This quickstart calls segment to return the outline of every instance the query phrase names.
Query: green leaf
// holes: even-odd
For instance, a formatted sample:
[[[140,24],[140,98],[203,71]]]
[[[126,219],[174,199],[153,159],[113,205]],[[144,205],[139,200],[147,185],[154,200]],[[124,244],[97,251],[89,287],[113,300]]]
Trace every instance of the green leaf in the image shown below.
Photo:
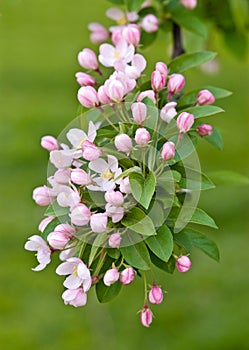
[[[121,223],[126,227],[130,228],[132,230],[145,236],[150,236],[155,234],[155,229],[152,220],[140,209],[136,207],[134,207],[126,214]]]
[[[137,12],[140,9],[142,4],[145,1],[143,0],[124,0],[129,12],[135,12],[133,11]]]
[[[154,201],[150,207],[149,208],[148,216],[150,217],[154,225],[154,227],[161,227],[163,224],[165,220],[165,212],[163,209],[163,208],[159,202],[160,201]]]
[[[224,98],[229,96],[233,93],[227,90],[211,86],[206,86],[187,93],[182,96],[179,100],[177,104],[178,111],[184,108],[189,107],[195,104],[197,100],[197,96],[199,91],[205,89],[209,90],[214,96],[216,100]]]
[[[199,208],[196,208],[196,209],[191,219],[190,218],[190,223],[193,223],[203,225],[217,229],[218,228],[215,222],[206,212]]]
[[[175,73],[183,72],[189,69],[200,65],[213,59],[216,55],[216,53],[209,51],[200,51],[202,52],[198,52],[187,54],[183,54],[172,60],[170,64],[169,63],[170,74]]]
[[[137,172],[137,173],[141,172],[141,168],[137,166],[133,166],[135,167],[132,167],[128,169],[127,169],[121,173],[118,177],[115,178],[115,182],[116,181],[122,178],[127,176],[131,173],[133,172]]]
[[[187,112],[193,114],[196,120],[200,118],[209,116],[223,112],[225,111],[221,108],[216,106],[210,105],[206,106],[197,106],[186,109]]]
[[[213,130],[212,135],[208,136],[205,136],[204,139],[215,147],[221,150],[223,150],[224,146],[222,137],[218,130],[215,128],[213,128]]]
[[[172,255],[170,258],[168,261],[169,262],[166,262],[158,258],[154,253],[150,251],[150,257],[153,264],[160,269],[168,273],[173,274],[173,273],[175,269],[176,261],[175,263],[175,259]]]
[[[230,170],[227,171],[225,170],[221,171],[218,171],[212,172],[209,174],[212,179],[216,185],[248,185],[249,183],[249,179],[248,177]]]
[[[47,216],[56,216],[58,217],[63,216],[67,214],[69,214],[69,208],[62,207],[56,202],[58,201],[55,201],[49,205],[44,215]]]
[[[112,258],[116,260],[119,258],[120,254],[120,250],[112,248],[107,248],[107,254]]]
[[[146,242],[150,249],[157,257],[166,262],[168,261],[172,253],[173,249],[173,239],[172,234],[169,228],[165,225],[162,226],[162,227],[158,229],[157,234],[158,235],[147,238],[145,242]]]
[[[105,303],[109,302],[115,298],[119,293],[122,287],[122,284],[118,281],[109,287],[104,284],[102,280],[100,280],[96,285],[96,294],[98,299],[100,303]]]
[[[145,179],[141,174],[135,173],[131,173],[129,177],[131,189],[132,189],[132,193],[135,199],[146,209],[148,209],[152,198],[154,194],[156,185],[156,180],[155,176],[153,172],[149,172]]]
[[[108,126],[108,127],[101,128],[97,130],[97,139],[99,138],[101,139],[106,138],[113,139],[118,133],[112,126]]]
[[[127,263],[131,265],[136,268],[143,270],[150,270],[151,266],[150,256],[149,255],[148,250],[144,242],[140,242],[138,243],[133,245],[120,248],[122,254]]]
[[[214,260],[219,261],[219,250],[215,242],[202,233],[188,228],[187,228],[182,231],[174,235],[174,239],[179,243],[186,247],[186,242],[188,242],[188,252],[191,252],[192,247],[195,247],[199,249]]]
[[[179,186],[182,188],[186,188],[190,190],[207,190],[215,188],[215,187],[214,183],[210,180],[208,176],[204,174],[194,170],[187,168],[188,169],[187,178],[186,177],[182,177],[181,181],[179,182]]]
[[[61,224],[61,222],[58,218],[54,218],[46,227],[44,231],[42,232],[41,236],[45,239],[47,239],[47,237],[50,233],[54,231],[55,227],[60,224]]]
[[[149,46],[150,45],[156,40],[157,36],[157,32],[149,33],[148,33],[144,31],[142,31],[141,36],[140,44],[143,45],[144,48]]]
[[[139,18],[142,18],[149,14],[154,14],[156,17],[157,13],[154,7],[148,6],[150,7],[147,7],[142,9],[138,12]]]
[[[207,31],[206,27],[203,22],[198,18],[190,11],[182,6],[178,3],[174,2],[170,2],[167,6],[168,11],[171,13],[171,16],[174,22],[176,22],[179,26],[184,28],[194,33],[203,37],[207,37]]]
[[[93,242],[89,258],[88,263],[88,264],[90,267],[94,259],[97,252],[98,252],[99,248],[103,246],[103,243],[105,243],[107,235],[105,234],[107,233],[102,233],[104,234],[97,234],[97,235]]]

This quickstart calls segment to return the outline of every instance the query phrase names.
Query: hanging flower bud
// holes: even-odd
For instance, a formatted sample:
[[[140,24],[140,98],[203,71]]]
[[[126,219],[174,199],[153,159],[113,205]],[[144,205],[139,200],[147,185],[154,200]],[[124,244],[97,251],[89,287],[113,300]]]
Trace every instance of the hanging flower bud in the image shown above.
[[[141,25],[144,30],[149,33],[156,32],[158,30],[159,22],[157,17],[152,14],[147,14],[143,19]]]
[[[143,326],[148,327],[149,327],[152,322],[152,318],[153,316],[151,310],[150,310],[148,305],[144,305],[144,306],[140,314],[140,320]]]
[[[186,8],[191,10],[195,8],[197,5],[197,0],[180,0],[181,4]]]
[[[208,90],[200,90],[197,97],[197,104],[202,105],[210,105],[214,103],[215,99],[214,95]]]
[[[132,141],[130,137],[128,135],[124,134],[120,134],[115,137],[115,141],[114,142],[116,149],[122,152],[129,153],[131,152],[133,146],[132,145]]]
[[[174,158],[175,154],[175,144],[172,142],[166,142],[163,146],[161,154],[163,159],[167,161],[168,160],[170,160]]]
[[[150,303],[155,304],[161,304],[163,300],[163,292],[161,288],[155,284],[154,284],[150,291],[149,292],[149,299]]]
[[[133,103],[131,107],[133,118],[139,125],[143,125],[141,124],[145,121],[147,113],[147,107],[144,103],[140,102],[135,102],[137,103]]]
[[[91,49],[85,48],[78,54],[78,61],[80,65],[84,68],[88,70],[97,70],[98,68],[98,63],[96,54]]]
[[[183,112],[178,116],[177,121],[177,126],[180,132],[181,133],[185,133],[189,131],[194,123],[194,115],[186,112]]]
[[[137,144],[143,147],[147,145],[150,140],[151,137],[149,132],[144,128],[141,128],[137,129],[137,130],[135,134],[135,140]]]
[[[127,268],[121,272],[120,277],[120,281],[123,285],[127,285],[131,284],[134,279],[135,275],[133,268],[129,267],[130,268]]]
[[[106,286],[110,286],[116,282],[118,281],[119,277],[119,273],[117,268],[112,268],[114,269],[107,270],[104,276],[103,281]]]
[[[94,86],[95,82],[95,79],[93,77],[86,73],[81,72],[77,72],[75,75],[77,81],[79,85],[84,86]]]
[[[44,136],[43,138],[42,136],[41,142],[41,146],[45,149],[49,151],[58,150],[59,148],[58,141],[52,136]]]
[[[62,297],[63,300],[66,305],[68,304],[74,306],[74,307],[78,307],[86,305],[87,301],[87,295],[82,287],[75,289],[68,289],[63,292]]]
[[[179,272],[183,273],[188,271],[191,268],[192,264],[191,260],[187,257],[189,256],[182,256],[177,259],[176,266]]]
[[[71,180],[76,184],[84,186],[89,185],[92,181],[90,175],[88,174],[83,170],[79,168],[75,168],[77,169],[72,169],[71,174]]]
[[[163,107],[160,113],[160,118],[164,121],[168,123],[177,115],[177,112],[175,108],[177,104],[176,102],[169,102]]]
[[[152,72],[151,79],[151,83],[153,90],[158,92],[164,88],[166,84],[166,80],[165,76],[160,73],[160,72],[156,70]]]
[[[179,74],[172,74],[169,79],[168,84],[168,91],[170,99],[171,97],[171,96],[179,92],[184,88],[185,84],[185,79],[183,75]]]
[[[121,241],[121,237],[120,234],[116,233],[112,234],[111,234],[109,238],[108,243],[111,248],[119,248],[120,246]]]
[[[91,86],[84,86],[80,88],[77,95],[79,101],[83,106],[87,108],[91,108],[95,107],[99,105],[98,95],[95,89]]]
[[[212,135],[213,131],[213,127],[211,125],[207,124],[203,124],[201,125],[197,128],[197,132],[199,135],[200,136],[205,137],[203,136],[208,136]]]
[[[93,214],[90,219],[90,225],[93,232],[98,233],[102,233],[106,231],[107,224],[108,220],[107,214],[105,213],[96,213],[98,214]]]

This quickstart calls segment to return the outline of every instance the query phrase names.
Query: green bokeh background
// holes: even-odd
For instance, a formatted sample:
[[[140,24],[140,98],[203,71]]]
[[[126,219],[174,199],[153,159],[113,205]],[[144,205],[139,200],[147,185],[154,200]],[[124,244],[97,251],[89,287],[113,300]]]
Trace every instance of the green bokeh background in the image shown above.
[[[31,198],[33,188],[45,182],[48,153],[39,146],[40,137],[46,134],[58,135],[62,130],[77,114],[78,104],[76,98],[77,86],[73,76],[79,69],[76,58],[78,51],[89,45],[87,25],[88,21],[100,21],[110,23],[104,16],[104,10],[109,6],[105,0],[88,1],[84,0],[1,0],[0,4],[1,80],[1,122],[0,126],[1,154],[1,219],[0,270],[1,274],[0,307],[0,347],[4,350],[34,349],[38,350],[91,349],[157,349],[222,350],[249,349],[249,302],[248,251],[249,241],[248,218],[248,186],[224,186],[203,194],[200,205],[215,218],[220,227],[219,231],[210,231],[209,236],[217,241],[221,251],[221,262],[217,264],[197,251],[192,255],[193,269],[187,274],[176,273],[172,276],[157,272],[158,281],[168,292],[162,305],[153,307],[156,316],[150,329],[143,328],[136,313],[143,305],[143,283],[137,279],[132,286],[124,288],[119,297],[109,305],[99,305],[93,292],[89,294],[89,301],[86,307],[77,309],[63,305],[61,298],[63,279],[55,275],[55,264],[51,264],[44,272],[36,273],[30,270],[36,263],[33,253],[24,251],[23,246],[29,236],[37,233],[37,227],[44,210],[36,206]],[[243,62],[236,60],[223,46],[218,34],[213,36],[211,48],[219,52],[220,71],[215,75],[209,75],[199,70],[193,70],[187,74],[187,89],[208,84],[220,86],[235,92],[232,97],[218,104],[226,110],[225,114],[212,118],[224,137],[225,149],[222,153],[203,141],[200,145],[199,152],[204,172],[227,169],[234,170],[248,176],[248,133],[249,129],[248,120],[248,60]],[[152,55],[146,50],[146,57],[152,57],[151,66],[159,59],[164,60],[167,49],[160,39],[151,49]],[[189,48],[196,46],[197,37],[190,37]]]

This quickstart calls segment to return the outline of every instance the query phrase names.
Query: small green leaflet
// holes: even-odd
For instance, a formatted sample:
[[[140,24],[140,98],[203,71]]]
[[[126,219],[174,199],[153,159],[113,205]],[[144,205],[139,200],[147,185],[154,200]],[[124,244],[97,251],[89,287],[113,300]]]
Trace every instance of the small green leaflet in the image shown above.
[[[221,150],[223,150],[224,146],[223,140],[221,134],[219,132],[216,128],[213,128],[213,130],[212,135],[204,137],[204,141],[205,140],[212,145],[217,148]]]
[[[149,247],[150,249],[157,257],[166,262],[168,261],[172,253],[173,249],[173,237],[171,232],[169,228],[165,225],[164,225],[159,229],[157,230],[157,234],[158,235],[147,238],[145,242]]]
[[[143,270],[150,270],[151,266],[150,256],[149,255],[148,250],[144,242],[139,242],[139,243],[124,247],[120,248],[121,252],[125,259],[128,264],[130,264],[136,268]]]
[[[208,106],[199,106],[193,107],[186,109],[186,112],[190,113],[194,115],[195,119],[199,119],[200,118],[209,116],[223,112],[225,111],[221,108],[216,106],[210,105]]]
[[[183,54],[171,61],[169,65],[170,73],[180,73],[185,71],[189,69],[203,64],[213,59],[216,55],[216,53],[209,51],[199,51],[201,52],[197,52],[188,54]]]
[[[122,287],[122,284],[118,281],[110,286],[109,287],[104,284],[102,279],[96,285],[96,294],[98,299],[100,303],[105,303],[109,302],[115,298],[119,293]]]
[[[153,264],[160,269],[168,273],[173,274],[173,273],[175,269],[176,262],[174,257],[172,255],[170,258],[168,261],[169,262],[166,262],[158,258],[154,253],[150,251],[150,257]]]
[[[190,221],[192,223],[208,226],[216,229],[218,228],[215,222],[206,212],[199,208],[196,208],[196,209]]]
[[[152,198],[154,194],[156,185],[156,180],[155,176],[153,172],[149,172],[145,179],[141,174],[135,173],[131,173],[129,176],[130,183],[132,191],[133,197],[146,209],[148,209]]]
[[[44,215],[47,216],[56,216],[58,217],[63,216],[67,214],[69,214],[69,208],[64,208],[58,205],[57,201],[55,201],[49,205]]]

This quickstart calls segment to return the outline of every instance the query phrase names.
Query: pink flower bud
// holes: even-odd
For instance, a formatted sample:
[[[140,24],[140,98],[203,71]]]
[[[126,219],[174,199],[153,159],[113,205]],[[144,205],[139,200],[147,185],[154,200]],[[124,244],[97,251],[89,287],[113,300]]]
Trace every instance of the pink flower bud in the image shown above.
[[[178,271],[183,273],[188,271],[192,265],[192,263],[190,259],[189,260],[188,256],[182,256],[178,258],[176,264],[176,268],[177,266]]]
[[[150,133],[144,128],[141,128],[137,129],[135,136],[135,140],[138,145],[143,146],[147,145],[150,140]]]
[[[98,63],[96,54],[91,49],[85,48],[78,54],[78,61],[80,65],[84,68],[88,70],[97,70],[98,68]]]
[[[79,226],[83,226],[88,224],[91,216],[91,212],[87,206],[81,203],[80,203],[76,206],[75,206],[71,212],[70,216],[72,224]]]
[[[98,159],[102,153],[102,152],[95,144],[90,141],[86,140],[83,144],[82,146],[83,158],[84,158],[89,161],[92,161]]]
[[[177,115],[177,112],[175,108],[177,104],[176,102],[169,102],[163,107],[160,113],[160,118],[164,121],[168,123]]]
[[[166,64],[162,62],[157,62],[156,65],[156,71],[158,71],[163,75],[165,76],[165,79],[167,79],[168,73],[168,68]]]
[[[158,30],[159,22],[157,18],[157,17],[152,14],[147,14],[143,19],[141,25],[144,30],[149,33],[156,32]]]
[[[72,169],[71,174],[71,180],[76,184],[85,186],[90,184],[92,181],[90,176],[83,170],[79,168],[75,168],[77,169]]]
[[[47,217],[40,222],[39,227],[38,226],[39,231],[44,232],[44,231],[49,223],[55,219],[55,217],[54,216],[51,216]]]
[[[208,90],[202,90],[200,91],[199,92],[197,98],[197,104],[202,105],[210,105],[214,103],[215,99],[215,98],[212,93]]]
[[[110,286],[116,282],[118,281],[119,277],[119,273],[117,268],[112,268],[114,269],[107,270],[104,276],[103,281],[106,286]]]
[[[102,233],[106,231],[107,224],[108,220],[107,214],[105,213],[96,213],[98,214],[93,214],[90,219],[90,225],[93,232],[98,233]]]
[[[124,215],[124,209],[121,205],[120,207],[113,206],[109,203],[107,203],[105,208],[106,210],[106,214],[110,217],[112,218],[112,222],[115,223],[121,221]]]
[[[154,91],[158,91],[162,90],[165,86],[166,84],[166,80],[165,76],[160,73],[160,72],[156,70],[152,72],[151,79],[151,84]]]
[[[121,178],[120,185],[120,191],[123,193],[128,194],[132,193],[131,187],[130,185],[129,178],[127,177],[122,179]]]
[[[91,32],[90,37],[91,42],[92,42],[95,44],[99,44],[105,41],[109,38],[109,33],[105,27],[98,23],[90,23],[88,26],[88,28]]]
[[[191,114],[186,112],[183,112],[178,116],[177,121],[177,126],[180,132],[180,133],[184,133],[190,130],[192,126],[194,123],[194,115]]]
[[[142,92],[138,95],[137,100],[138,102],[142,102],[142,100],[146,97],[150,98],[153,102],[154,103],[156,103],[155,92],[152,90],[147,90]]]
[[[121,238],[120,234],[116,233],[112,234],[111,234],[109,238],[108,243],[111,248],[119,248],[121,242]]]
[[[69,241],[70,239],[67,234],[66,234],[62,232],[52,232],[48,235],[47,239],[49,244],[52,248],[62,250],[66,245]]]
[[[122,205],[124,202],[124,198],[121,192],[119,191],[110,190],[105,193],[105,200],[110,204],[117,207]]]
[[[164,143],[161,154],[163,159],[166,160],[170,160],[174,158],[175,154],[175,144],[172,142],[168,142]]]
[[[123,99],[125,95],[125,88],[122,82],[119,81],[115,79],[112,79],[106,88],[107,95],[108,95],[111,100],[112,101],[117,102],[121,102]]]
[[[145,305],[142,310],[140,314],[140,320],[143,326],[148,327],[149,327],[152,322],[152,318],[153,316],[151,310],[150,310],[148,305]]]
[[[140,102],[135,102],[137,103],[133,103],[131,107],[133,118],[139,125],[143,125],[141,124],[145,121],[147,113],[147,107],[144,103]]]
[[[49,205],[53,201],[55,197],[52,197],[50,194],[50,189],[46,186],[42,186],[35,188],[33,192],[33,197],[32,197],[39,206],[45,206]]]
[[[95,107],[99,105],[98,95],[96,91],[93,87],[89,86],[84,86],[80,88],[77,95],[79,101],[83,106],[87,108],[91,108]]]
[[[79,85],[84,86],[94,86],[95,82],[95,79],[93,77],[86,73],[81,72],[77,72],[75,75],[77,81]]]
[[[122,34],[123,38],[126,40],[127,44],[131,44],[135,46],[136,46],[139,44],[140,40],[140,29],[138,25],[134,24],[131,24],[129,25],[123,29]]]
[[[130,268],[127,268],[121,272],[120,277],[120,281],[123,285],[127,285],[131,284],[134,279],[135,275],[133,268],[129,267]]]
[[[59,148],[58,141],[52,136],[44,136],[43,138],[42,136],[41,142],[41,146],[45,149],[49,151],[58,150]]]
[[[111,103],[111,99],[110,98],[107,94],[105,86],[100,86],[98,90],[98,98],[99,100],[102,104],[107,105]]]
[[[86,305],[87,299],[87,295],[84,291],[82,287],[75,289],[68,289],[63,292],[62,297],[63,300],[66,305],[68,304],[74,306],[74,307],[78,307]]]
[[[70,179],[71,173],[71,169],[60,169],[56,171],[54,175],[54,180],[57,182],[55,183],[62,184],[68,184]]]
[[[128,153],[132,150],[132,141],[130,137],[128,135],[124,134],[120,134],[115,137],[115,141],[114,142],[115,146],[118,150],[123,152]]]
[[[112,33],[112,41],[116,46],[119,43],[122,38],[123,40],[123,28],[118,27],[114,29]]]
[[[194,9],[197,5],[197,0],[180,0],[181,3],[185,8],[190,9]]]
[[[179,74],[172,74],[169,79],[168,84],[168,89],[169,97],[170,97],[175,94],[179,92],[184,88],[185,84],[185,79],[183,75]]]
[[[208,136],[212,135],[213,131],[213,127],[211,125],[207,124],[203,124],[201,125],[197,128],[197,132],[200,136],[205,137],[203,136]]]
[[[163,292],[161,288],[155,284],[154,284],[150,291],[149,292],[149,299],[150,303],[155,304],[161,304],[163,300]]]

